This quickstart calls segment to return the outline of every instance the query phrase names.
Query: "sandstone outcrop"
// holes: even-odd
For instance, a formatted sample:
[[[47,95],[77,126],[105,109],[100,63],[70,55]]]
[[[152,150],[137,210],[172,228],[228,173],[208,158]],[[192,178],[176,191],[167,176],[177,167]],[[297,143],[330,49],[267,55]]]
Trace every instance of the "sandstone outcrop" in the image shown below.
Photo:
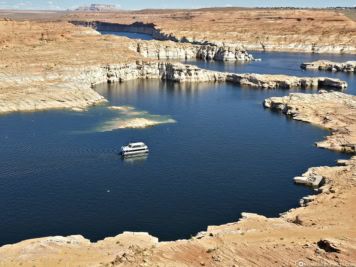
[[[266,99],[264,102],[265,107],[281,111],[296,120],[307,122],[323,127],[331,131],[331,135],[326,137],[326,140],[315,144],[319,147],[334,150],[355,153],[356,151],[356,96],[346,94],[339,92],[330,92],[332,93],[310,94],[306,94],[292,93],[288,96],[282,97],[274,97]]]
[[[229,82],[237,83],[241,85],[256,87],[261,88],[273,89],[278,88],[288,89],[297,88],[321,88],[325,87],[336,88],[342,90],[347,88],[347,83],[338,79],[334,79],[325,77],[299,77],[283,75],[272,75],[250,74],[227,74],[226,80]]]
[[[28,21],[20,22],[3,19],[0,23],[0,35],[3,45],[0,49],[1,82],[0,97],[0,112],[26,111],[59,108],[69,108],[84,109],[88,106],[103,103],[104,99],[92,89],[93,84],[118,82],[134,79],[146,79],[150,78],[168,80],[179,82],[230,82],[245,86],[270,89],[275,88],[320,88],[329,86],[339,89],[343,89],[348,85],[344,82],[339,80],[327,78],[302,78],[277,75],[239,74],[223,73],[199,69],[198,67],[169,62],[160,62],[143,57],[142,53],[153,57],[186,57],[196,55],[207,59],[212,58],[227,59],[231,58],[249,60],[250,56],[239,45],[232,48],[208,46],[196,46],[189,44],[181,44],[166,42],[154,42],[152,46],[149,42],[136,41],[127,38],[109,35],[97,35],[96,31],[90,28],[77,27],[69,23],[36,23]],[[140,43],[140,53],[136,52]],[[95,42],[95,46],[87,45]]]
[[[255,61],[252,55],[247,53],[245,49],[238,45],[224,46],[197,45],[193,45],[184,43],[176,43],[169,41],[164,42],[154,41],[137,41],[136,45],[135,45],[130,48],[147,58],[163,60],[170,59],[189,59],[196,58],[206,60],[229,61]]]
[[[137,61],[133,63],[121,64],[111,64],[87,67],[73,68],[75,67],[62,67],[55,72],[44,75],[28,75],[23,73],[13,74],[0,74],[3,87],[14,88],[10,91],[2,90],[0,96],[0,113],[18,111],[43,110],[42,109],[84,107],[99,104],[107,101],[90,87],[99,83],[112,83],[135,79],[156,79],[169,80],[177,82],[230,82],[245,86],[270,89],[279,88],[291,89],[294,88],[321,88],[326,86],[338,89],[343,89],[347,87],[347,83],[338,79],[322,78],[303,78],[281,75],[238,74],[219,72],[201,69],[195,66],[178,63],[164,62],[155,62]]]
[[[311,62],[307,63],[303,63],[301,64],[301,68],[307,70],[323,70],[339,72],[349,72],[353,73],[356,72],[356,61],[348,61],[343,63],[333,62],[325,60],[321,60],[319,61]]]

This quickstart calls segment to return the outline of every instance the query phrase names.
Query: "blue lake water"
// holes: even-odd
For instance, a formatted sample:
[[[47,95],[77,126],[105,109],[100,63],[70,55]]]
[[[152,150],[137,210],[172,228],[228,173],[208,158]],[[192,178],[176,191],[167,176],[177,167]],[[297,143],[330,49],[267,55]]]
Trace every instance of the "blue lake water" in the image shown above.
[[[249,51],[257,59],[262,59],[262,61],[258,61],[246,63],[232,62],[213,62],[197,60],[185,60],[184,63],[197,65],[197,67],[226,72],[245,73],[270,74],[282,74],[300,77],[322,77],[324,76],[344,80],[348,82],[349,86],[347,93],[352,94],[356,94],[356,77],[355,73],[334,72],[326,71],[305,71],[300,68],[301,63],[306,62],[310,62],[320,60],[328,60],[338,62],[344,62],[352,60],[356,60],[356,55],[338,54],[321,54],[299,53],[268,52]]]
[[[190,83],[180,84],[155,80],[138,80],[118,84],[98,85],[95,89],[110,101],[107,105],[90,108],[88,112],[80,113],[68,111],[47,111],[31,113],[17,113],[0,116],[0,208],[1,212],[0,229],[0,245],[11,243],[30,238],[47,236],[80,234],[94,241],[126,231],[146,231],[162,240],[171,240],[190,237],[210,225],[222,224],[239,220],[241,212],[253,212],[269,216],[276,216],[280,213],[297,206],[301,197],[314,193],[311,189],[293,184],[293,177],[302,174],[311,166],[335,165],[335,160],[349,158],[349,155],[316,148],[313,144],[329,134],[324,130],[309,124],[290,120],[285,115],[262,108],[264,98],[288,95],[289,90],[260,90],[222,83]],[[275,73],[301,76],[322,75],[341,78],[349,82],[348,92],[355,94],[356,86],[354,76],[342,73],[316,72],[301,72],[298,65],[305,60],[331,57],[342,62],[351,56],[339,56],[275,53],[253,53],[256,58],[260,57],[264,61],[245,64],[237,64],[196,61],[189,62],[205,68],[236,72]],[[106,109],[112,105],[130,105],[141,111],[174,119],[176,123],[163,124],[145,129],[126,129],[101,132],[101,127],[114,119],[122,116],[121,112]],[[147,157],[123,159],[117,155],[121,146],[133,141],[144,141],[151,150]],[[299,90],[306,93],[313,92],[308,90]]]

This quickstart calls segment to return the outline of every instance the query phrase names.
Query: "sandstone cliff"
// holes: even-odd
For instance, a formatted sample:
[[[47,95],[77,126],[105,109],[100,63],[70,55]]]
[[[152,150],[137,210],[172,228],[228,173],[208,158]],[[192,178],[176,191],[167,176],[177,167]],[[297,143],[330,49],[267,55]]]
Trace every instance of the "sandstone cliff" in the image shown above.
[[[189,59],[196,58],[206,60],[229,61],[253,61],[254,59],[252,55],[247,53],[245,49],[238,45],[226,46],[195,45],[184,43],[176,43],[169,41],[164,42],[154,41],[138,41],[130,48],[142,55],[142,56],[153,59],[158,59],[162,60],[169,59]]]
[[[92,26],[100,30],[138,32],[149,34],[158,40],[169,40],[177,42],[186,42],[203,45],[228,46],[232,44],[238,44],[249,50],[321,53],[356,53],[354,38],[356,30],[356,23],[341,13],[331,10],[304,10],[272,9],[259,9],[219,8],[221,9],[185,10],[147,10],[118,13],[108,16],[104,14],[70,14],[62,19]]]
[[[177,82],[229,82],[251,87],[271,89],[278,88],[292,89],[293,88],[317,88],[330,87],[339,89],[343,89],[347,87],[347,83],[341,80],[326,78],[302,78],[290,76],[280,75],[239,74],[227,73],[205,70],[192,65],[187,65],[179,63],[137,61],[133,63],[119,64],[110,64],[87,67],[58,67],[56,71],[45,74],[29,75],[25,73],[1,73],[0,77],[3,82],[0,94],[0,113],[18,111],[23,111],[38,110],[58,108],[81,108],[102,103],[106,101],[91,88],[94,85],[100,83],[112,83],[135,79],[156,79],[169,80]]]
[[[159,40],[169,40],[168,42],[148,41],[138,41],[130,47],[139,53],[143,56],[153,59],[158,59],[162,60],[167,59],[186,59],[197,58],[207,60],[230,61],[253,61],[254,59],[252,55],[247,53],[247,52],[241,45],[235,44],[221,44],[217,45],[213,43],[209,44],[188,44],[191,43],[195,43],[187,40],[183,42],[173,38],[167,37],[158,30],[157,30],[153,24],[134,23],[130,25],[127,25],[108,23],[97,21],[92,22],[78,21],[71,21],[74,25],[83,26],[87,28],[92,28],[99,31],[128,32],[142,33],[152,35],[153,38]]]

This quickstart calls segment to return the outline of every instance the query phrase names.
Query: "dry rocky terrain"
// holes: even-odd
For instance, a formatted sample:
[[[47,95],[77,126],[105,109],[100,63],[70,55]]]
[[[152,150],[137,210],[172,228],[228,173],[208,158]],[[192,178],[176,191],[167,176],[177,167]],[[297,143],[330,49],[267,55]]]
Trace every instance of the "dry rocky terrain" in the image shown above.
[[[230,8],[223,8],[219,9],[177,10],[154,10],[132,11],[113,13],[70,13],[62,18],[69,21],[97,21],[122,24],[131,24],[136,22],[153,23],[165,38],[176,40],[202,43],[206,42],[219,44],[224,43],[230,43],[243,45],[248,50],[283,51],[329,53],[356,53],[355,37],[356,33],[356,22],[345,15],[334,10],[300,10],[278,9],[252,9]]]
[[[338,89],[343,89],[347,87],[346,83],[336,79],[322,78],[301,78],[277,75],[233,74],[203,70],[193,66],[169,62],[162,62],[153,59],[187,58],[196,57],[208,59],[249,61],[254,59],[242,47],[214,47],[207,45],[177,44],[173,42],[152,42],[132,40],[127,38],[109,35],[102,35],[90,28],[78,27],[66,22],[49,23],[51,22],[12,21],[4,18],[0,23],[0,64],[1,68],[0,77],[0,113],[19,111],[26,111],[59,108],[66,108],[83,109],[88,106],[100,104],[107,101],[90,87],[95,84],[106,82],[118,82],[131,79],[144,78],[166,79],[178,82],[227,81],[249,86],[265,88],[279,88],[332,86]]]
[[[146,233],[126,233],[94,243],[81,236],[57,237],[47,237],[29,240],[0,248],[0,266],[209,266],[288,266],[325,265],[356,266],[356,156],[347,161],[340,161],[337,167],[312,167],[308,172],[325,178],[326,183],[320,189],[320,194],[306,197],[301,200],[301,207],[289,211],[276,218],[268,218],[254,214],[245,213],[240,221],[218,226],[212,226],[188,240],[161,242]],[[203,70],[196,67],[177,63],[160,62],[156,59],[188,54],[198,48],[190,44],[161,43],[133,41],[123,37],[102,36],[90,28],[77,27],[65,21],[51,22],[45,20],[37,21],[13,21],[4,18],[0,23],[0,111],[5,112],[57,108],[84,108],[89,105],[99,104],[106,101],[90,87],[98,82],[117,82],[131,79],[146,78],[170,79],[179,82],[187,81],[196,82],[202,81],[231,82],[254,87],[269,88],[317,87],[327,85],[342,89],[347,86],[343,81],[325,78],[300,78],[281,75],[262,75],[225,73]],[[310,45],[321,52],[335,51],[335,47],[343,47],[345,52],[354,52],[355,22],[333,11],[263,10],[230,9],[208,10],[189,11],[148,11],[115,13],[108,19],[104,13],[92,14],[65,13],[68,20],[105,20],[118,23],[131,23],[135,21],[154,22],[162,29],[175,36],[220,42],[238,42],[248,47],[257,44],[270,44],[272,50],[288,46],[288,51],[299,49],[309,52]],[[305,121],[330,130],[331,135],[316,145],[325,148],[355,153],[356,97],[338,92],[322,92],[314,95],[295,94],[282,98],[270,98],[265,101],[265,107],[283,111],[294,119]],[[239,46],[237,54],[248,58],[248,54]],[[236,54],[236,50],[226,49],[228,57]],[[197,47],[203,51],[211,51],[207,48]]]

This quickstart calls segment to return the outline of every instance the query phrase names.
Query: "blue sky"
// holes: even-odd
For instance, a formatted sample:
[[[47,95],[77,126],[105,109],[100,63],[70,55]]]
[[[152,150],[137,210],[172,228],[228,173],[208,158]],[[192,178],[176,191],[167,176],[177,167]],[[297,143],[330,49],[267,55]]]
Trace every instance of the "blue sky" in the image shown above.
[[[77,1],[69,0],[0,0],[0,9],[25,9],[29,10],[33,9],[48,10],[56,10],[73,9],[85,5],[90,5],[91,3],[116,5],[123,9],[133,9],[156,8],[199,8],[203,7],[226,6],[257,7],[271,7],[284,6],[307,7],[316,7],[341,6],[356,6],[356,0],[320,0],[316,1],[306,0],[271,0],[267,1],[251,0],[228,0],[224,1],[218,0],[176,0],[178,1],[170,0],[160,0],[156,1],[146,0],[123,0],[119,1],[113,0],[81,0]]]

